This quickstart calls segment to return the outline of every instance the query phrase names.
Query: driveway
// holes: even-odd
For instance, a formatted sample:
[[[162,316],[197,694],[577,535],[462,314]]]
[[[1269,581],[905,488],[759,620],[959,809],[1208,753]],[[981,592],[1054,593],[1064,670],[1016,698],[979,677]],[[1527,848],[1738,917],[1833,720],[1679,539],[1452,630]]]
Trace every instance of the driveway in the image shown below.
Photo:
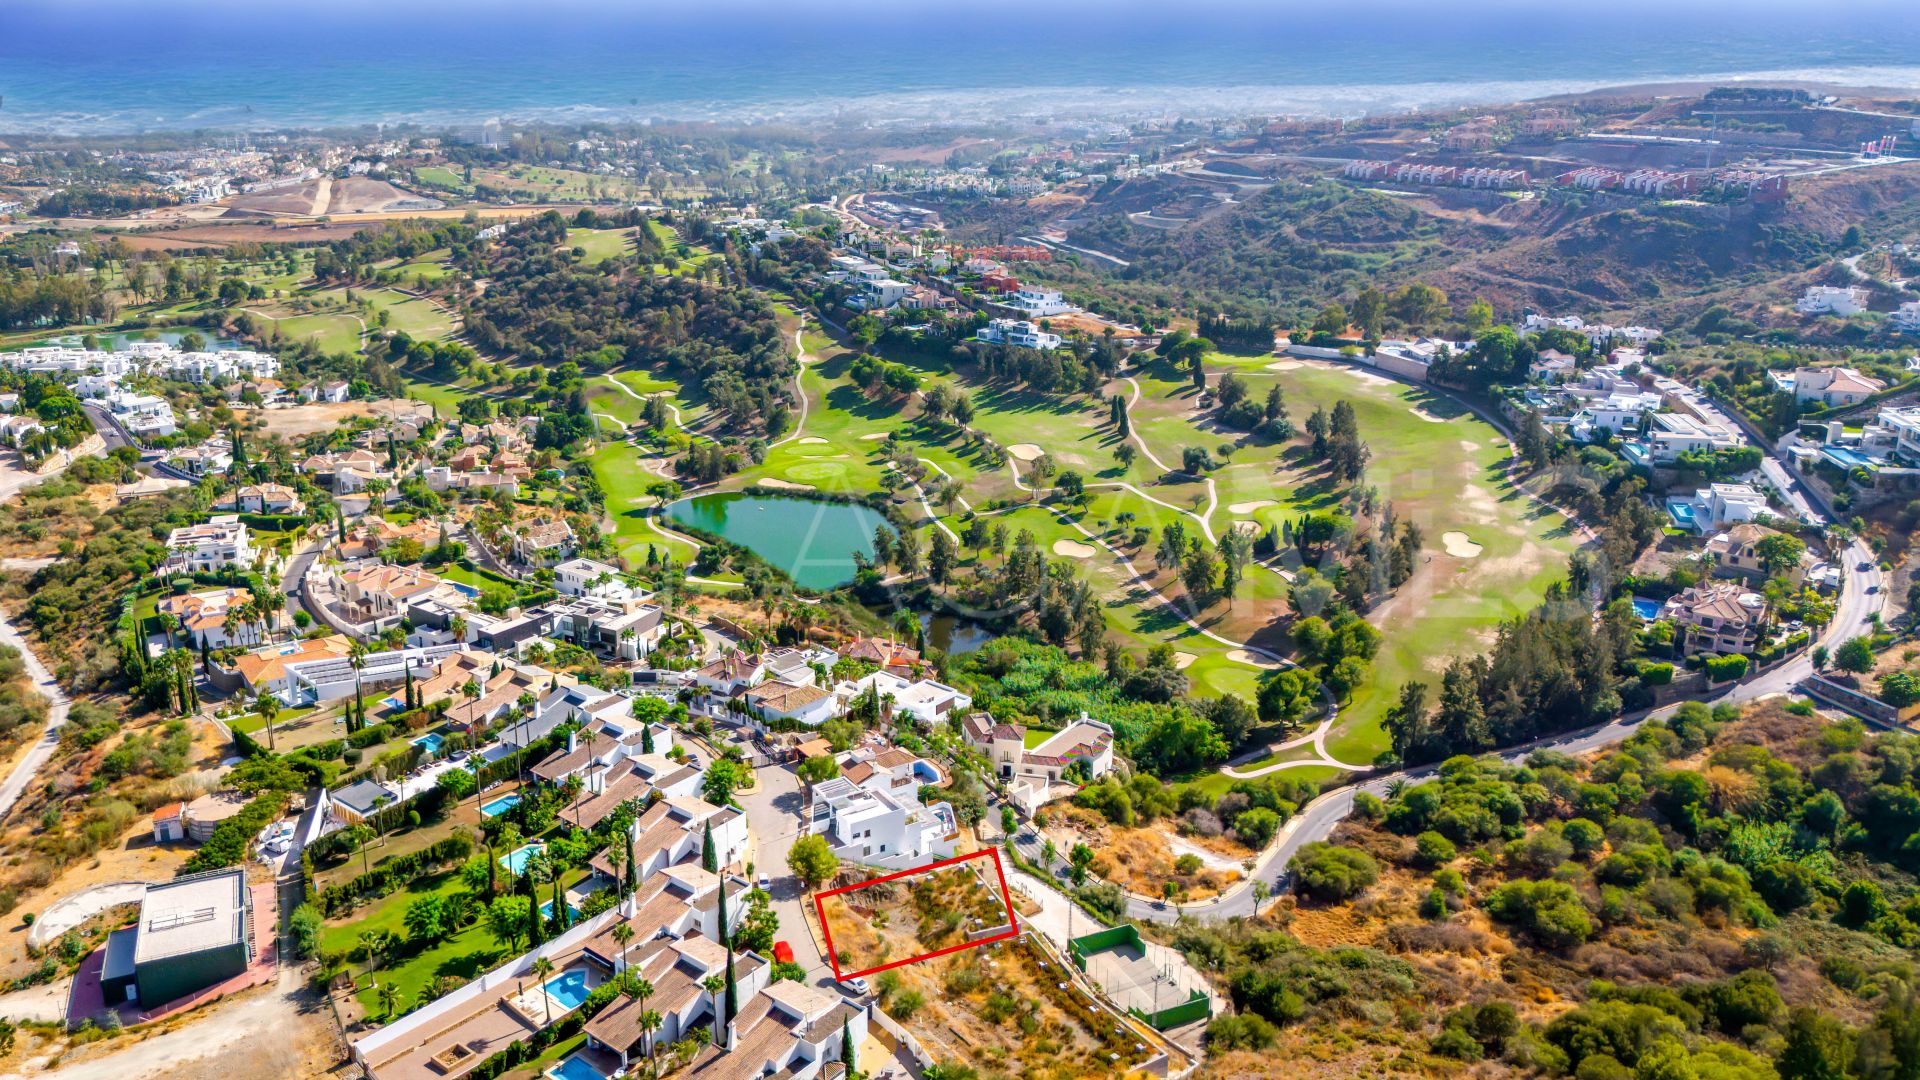
[[[804,920],[803,907],[809,903],[799,880],[788,870],[787,853],[800,834],[801,817],[806,801],[804,786],[789,765],[766,765],[755,771],[758,786],[751,792],[736,796],[748,819],[754,843],[753,856],[756,874],[765,873],[772,879],[768,888],[780,925],[779,940],[787,941],[794,950],[795,959],[808,973],[808,981],[829,988],[836,987],[831,968],[824,960]]]

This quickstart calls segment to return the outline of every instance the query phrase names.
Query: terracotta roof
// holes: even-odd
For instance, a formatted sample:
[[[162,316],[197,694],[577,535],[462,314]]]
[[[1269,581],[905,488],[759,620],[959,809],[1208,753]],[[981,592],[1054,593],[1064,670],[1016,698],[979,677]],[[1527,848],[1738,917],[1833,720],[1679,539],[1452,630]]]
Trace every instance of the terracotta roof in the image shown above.
[[[786,713],[830,697],[830,693],[813,686],[799,686],[778,682],[766,682],[748,691],[745,696],[747,700],[778,712]]]

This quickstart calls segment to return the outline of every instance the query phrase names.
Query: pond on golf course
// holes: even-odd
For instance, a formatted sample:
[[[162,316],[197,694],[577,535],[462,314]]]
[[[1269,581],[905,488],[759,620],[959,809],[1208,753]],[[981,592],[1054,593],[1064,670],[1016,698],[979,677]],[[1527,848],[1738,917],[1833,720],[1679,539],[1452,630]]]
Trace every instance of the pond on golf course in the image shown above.
[[[873,538],[876,528],[887,524],[881,513],[864,506],[784,496],[730,492],[694,496],[668,505],[665,516],[671,521],[716,535],[750,550],[788,573],[798,587],[824,591],[849,583],[855,575],[854,552],[870,560],[874,554]]]

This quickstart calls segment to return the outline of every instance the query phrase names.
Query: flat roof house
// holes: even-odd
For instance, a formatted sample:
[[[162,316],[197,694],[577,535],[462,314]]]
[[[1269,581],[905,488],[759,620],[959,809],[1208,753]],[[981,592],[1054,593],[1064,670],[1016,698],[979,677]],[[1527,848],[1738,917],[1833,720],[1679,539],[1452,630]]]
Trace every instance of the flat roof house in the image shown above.
[[[945,802],[928,805],[889,792],[864,789],[842,775],[814,786],[807,828],[809,834],[825,836],[841,859],[884,869],[903,869],[953,855],[953,837],[959,832],[951,805]]]
[[[160,574],[207,572],[217,571],[230,566],[247,567],[254,563],[257,554],[251,544],[247,526],[235,517],[214,517],[206,523],[173,529],[166,542],[171,554],[158,570]]]
[[[151,1009],[243,973],[254,959],[253,906],[243,868],[226,868],[150,886],[142,900],[139,921],[133,926],[112,932],[101,977],[108,1005],[136,1000]]]

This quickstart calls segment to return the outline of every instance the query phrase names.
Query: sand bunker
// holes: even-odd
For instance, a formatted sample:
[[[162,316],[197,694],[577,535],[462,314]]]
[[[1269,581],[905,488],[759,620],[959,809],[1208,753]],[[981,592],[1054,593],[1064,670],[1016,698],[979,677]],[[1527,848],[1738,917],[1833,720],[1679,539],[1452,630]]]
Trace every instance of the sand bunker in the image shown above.
[[[1477,452],[1482,449],[1481,445],[1470,440],[1461,440],[1459,444],[1460,448],[1464,451],[1471,452]]]
[[[1265,531],[1267,526],[1260,522],[1248,520],[1240,520],[1232,523],[1231,527],[1236,531],[1253,534]]]
[[[1282,371],[1298,369],[1304,366],[1301,362],[1293,360],[1282,360],[1265,365],[1268,370]]]
[[[829,440],[819,437],[809,436],[798,439],[798,443],[802,445],[824,445],[829,444]]]
[[[1474,558],[1481,554],[1483,546],[1471,541],[1467,534],[1455,531],[1444,532],[1441,538],[1448,555],[1459,558]]]
[[[813,490],[812,485],[797,483],[779,479],[764,479],[757,481],[757,486],[769,488],[788,490]]]
[[[1090,545],[1062,538],[1054,543],[1052,549],[1055,554],[1078,559],[1086,559],[1091,558],[1097,553],[1097,549]]]
[[[1413,407],[1409,410],[1417,418],[1430,423],[1447,423],[1446,419],[1428,412],[1422,408],[1418,407]]]
[[[1039,445],[1028,443],[1013,444],[1007,448],[1008,454],[1019,461],[1028,462],[1035,460],[1042,456],[1045,452]]]
[[[884,440],[889,437],[888,433],[882,432],[876,432],[863,435],[858,438],[863,441],[875,441]]]
[[[1229,512],[1236,515],[1252,513],[1263,508],[1278,505],[1274,500],[1256,500],[1252,501],[1231,504],[1228,508]]]
[[[1232,661],[1262,668],[1275,668],[1279,666],[1276,662],[1266,659],[1241,648],[1236,648],[1227,652],[1226,657]]]
[[[1196,661],[1197,657],[1193,654],[1185,652],[1177,652],[1174,657],[1175,668],[1179,670],[1184,670]]]
[[[1363,382],[1370,384],[1381,385],[1391,385],[1393,381],[1387,378],[1370,372],[1360,371],[1354,371],[1353,374]]]

